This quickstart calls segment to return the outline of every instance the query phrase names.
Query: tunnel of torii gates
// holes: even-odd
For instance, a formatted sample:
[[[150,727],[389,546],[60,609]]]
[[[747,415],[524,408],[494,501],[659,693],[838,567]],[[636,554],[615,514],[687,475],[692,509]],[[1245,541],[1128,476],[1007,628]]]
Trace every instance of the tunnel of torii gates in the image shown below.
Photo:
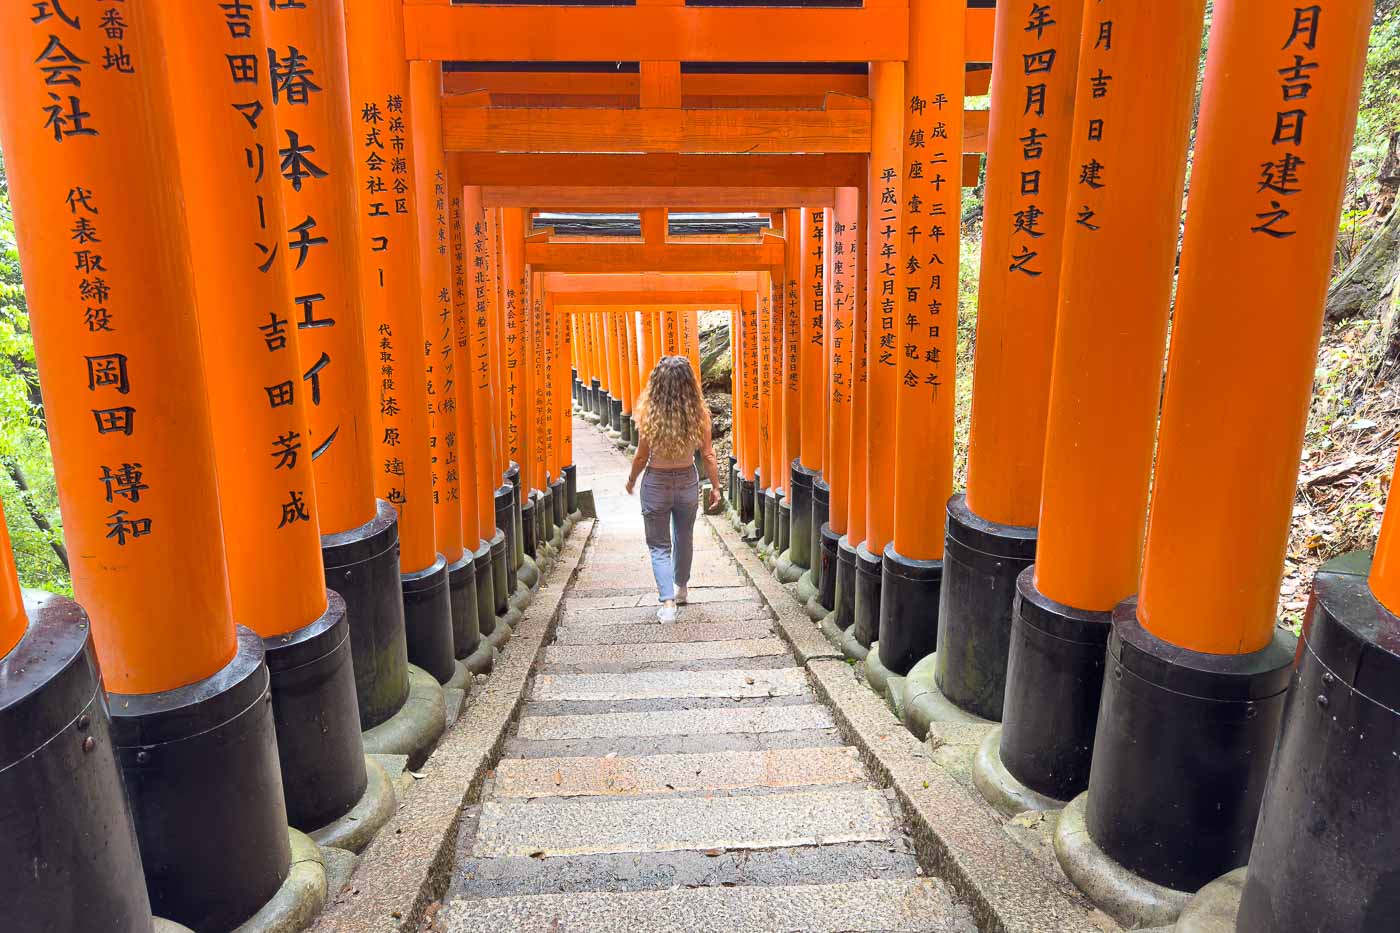
[[[1276,600],[1371,14],[1366,0],[1215,0],[1168,356],[1165,346],[1205,2],[892,0],[860,7],[488,6],[433,0],[15,0],[0,5],[0,128],[76,600],[19,588],[7,541],[0,549],[0,928],[149,932],[154,914],[203,932],[233,929],[275,897],[302,845],[361,847],[394,809],[393,786],[365,753],[392,752],[422,763],[443,729],[445,696],[487,670],[578,515],[572,414],[634,442],[636,398],[660,355],[698,355],[697,310],[730,311],[736,407],[728,499],[736,523],[906,720],[1000,720],[978,761],[977,785],[1000,808],[1062,810],[1056,854],[1086,891],[1105,871],[1172,904],[1248,862],[1239,930],[1393,930],[1399,903],[1400,520],[1387,511],[1376,550],[1331,561],[1319,574],[1300,643],[1276,626]],[[967,492],[953,494],[953,449],[961,196],[987,156]],[[537,225],[539,211],[628,213],[641,235],[571,236]],[[667,212],[748,211],[760,233],[676,233]],[[990,93],[990,110],[966,110],[964,96]]]

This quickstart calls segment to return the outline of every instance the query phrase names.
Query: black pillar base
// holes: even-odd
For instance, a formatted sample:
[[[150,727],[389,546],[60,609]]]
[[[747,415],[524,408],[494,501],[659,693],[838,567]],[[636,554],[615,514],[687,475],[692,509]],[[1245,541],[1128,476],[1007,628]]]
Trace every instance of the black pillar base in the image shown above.
[[[954,495],[948,502],[942,594],[938,617],[936,685],[952,704],[987,720],[1000,721],[1002,717],[1013,604],[1018,574],[1033,563],[1037,538],[1035,528],[999,524],[982,519],[969,511],[963,494]]]
[[[1106,646],[1111,628],[1111,612],[1083,610],[1061,604],[1040,593],[1035,584],[1035,568],[1031,565],[1017,577],[999,754],[1006,771],[1028,788],[1046,797],[1068,801],[1088,788],[1094,739],[1104,681]]]
[[[506,480],[512,488],[512,503],[513,515],[512,519],[515,536],[512,540],[514,551],[514,560],[517,571],[517,575],[526,555],[524,527],[524,507],[529,492],[523,491],[519,465],[515,461],[511,461],[505,475]],[[531,581],[527,580],[525,585],[529,586]]]
[[[571,516],[579,514],[577,480],[577,466],[573,464],[563,467],[563,471],[566,491],[566,505],[567,513]]]
[[[277,892],[290,871],[291,856],[267,669],[261,637],[240,625],[234,659],[210,677],[176,689],[153,694],[111,694],[112,736],[133,814],[153,913],[201,931],[229,930],[250,918]]]
[[[1195,891],[1218,876],[1247,862],[1271,754],[1278,732],[1294,652],[1291,638],[1280,631],[1263,650],[1241,655],[1210,655],[1183,649],[1156,638],[1138,623],[1135,596],[1114,609],[1085,814],[1088,835],[1107,856],[1139,877],[1179,891]]]
[[[600,389],[597,400],[598,404],[599,426],[601,430],[606,431],[609,427],[609,423],[611,415],[611,398],[609,392],[605,389]]]
[[[881,610],[883,563],[881,556],[869,552],[867,545],[863,543],[856,548],[856,569],[852,627],[849,634],[861,646],[868,649],[878,637]]]
[[[491,558],[494,617],[505,616],[509,610],[509,598],[513,591],[509,581],[509,549],[506,533],[498,527],[489,544]],[[496,625],[500,624],[498,618],[493,618],[490,628],[483,627],[483,635],[489,636],[494,632]]]
[[[754,480],[748,479],[740,479],[740,488],[739,517],[741,524],[746,525],[754,521]]]
[[[740,496],[739,487],[739,477],[736,457],[730,455],[728,459],[727,484],[727,499],[730,511],[736,513],[739,509]]]
[[[755,540],[761,540],[764,535],[764,527],[765,517],[763,504],[766,491],[762,485],[763,480],[760,473],[756,471],[752,500],[752,508]]]
[[[401,574],[408,659],[410,663],[424,669],[441,683],[445,683],[456,674],[452,608],[448,583],[447,561],[443,555],[437,554],[433,565],[418,571]]]
[[[1366,582],[1371,555],[1363,551],[1327,562],[1318,571],[1278,742],[1268,775],[1237,923],[1239,933],[1297,933],[1324,929],[1332,933],[1364,933],[1392,929],[1400,922],[1400,782],[1395,750],[1400,747],[1400,620],[1375,599]]]
[[[327,591],[328,607],[320,618],[299,630],[263,640],[270,685],[284,799],[289,825],[305,832],[319,829],[347,814],[362,799],[368,783],[356,696],[349,627],[344,601],[333,591]]]
[[[879,659],[886,671],[904,677],[917,662],[934,653],[938,646],[938,620],[944,568],[942,560],[919,560],[899,554],[891,542],[884,550],[881,565],[880,606],[878,618],[878,633]]]
[[[517,567],[514,556],[516,539],[514,497],[513,487],[507,483],[496,489],[494,496],[497,529],[503,533],[505,542],[504,546],[506,573],[505,581],[496,580],[495,593],[499,610],[500,603],[509,598],[517,586]],[[492,541],[493,555],[495,550],[495,545]],[[506,592],[501,592],[503,584]]]
[[[553,527],[562,529],[565,524],[567,516],[572,510],[568,508],[567,497],[566,481],[562,478],[550,483]]]
[[[479,645],[481,637],[478,618],[477,572],[472,552],[466,550],[460,560],[448,566],[448,584],[451,608],[454,654],[456,658],[463,659],[471,655]]]
[[[789,495],[783,494],[778,496],[777,505],[778,512],[777,521],[777,538],[775,542],[775,558],[789,549],[791,542],[791,505]]]
[[[537,537],[538,527],[535,521],[535,502],[528,498],[522,505],[522,520],[524,531],[524,555],[535,560],[538,552],[538,544]]]
[[[838,554],[838,543],[842,536],[832,529],[829,522],[825,522],[820,528],[820,542],[818,550],[818,558],[814,566],[814,575],[819,577],[819,588],[806,607],[809,614],[815,621],[819,621],[834,609],[836,604],[836,586]]]
[[[811,568],[813,533],[813,486],[817,473],[808,469],[795,459],[791,465],[789,498],[791,505],[791,525],[788,552],[792,564],[804,572]]]
[[[602,393],[600,380],[595,378],[590,380],[589,393],[589,397],[590,409],[596,417],[601,415],[601,399]]]
[[[361,729],[365,731],[386,721],[400,710],[409,696],[408,664],[402,584],[400,580],[397,513],[389,503],[377,499],[377,513],[371,521],[355,529],[321,536],[321,543],[326,585],[345,600]]]
[[[811,583],[819,592],[822,587],[822,569],[821,558],[822,528],[829,522],[830,512],[830,488],[820,473],[813,476],[808,556],[808,563],[811,573]]]
[[[535,504],[534,517],[536,529],[536,546],[537,554],[542,554],[548,550],[553,528],[553,515],[552,492],[547,488],[543,490],[536,490],[531,494]]]
[[[152,916],[135,830],[113,748],[110,719],[87,616],[76,601],[30,589],[23,594],[28,626],[17,645],[0,659],[0,873],[0,896],[7,930],[53,933],[87,933],[97,925],[113,933],[151,933]]]
[[[479,638],[484,638],[493,632],[496,624],[495,615],[496,604],[495,587],[495,570],[491,542],[482,542],[478,550],[471,555],[476,581],[476,619]],[[504,539],[502,535],[502,563],[504,563]],[[501,575],[504,579],[504,567],[502,566]]]
[[[635,423],[631,413],[626,413],[621,415],[621,426],[620,431],[623,441],[631,446],[637,443],[637,435]]]
[[[621,434],[623,428],[622,401],[620,398],[610,398],[610,415],[609,424],[612,431]]]
[[[834,617],[831,624],[843,632],[850,627],[854,620],[857,562],[857,549],[850,544],[848,536],[843,535],[837,541],[837,559],[834,586]]]
[[[778,497],[771,488],[763,492],[763,509],[764,515],[762,540],[765,547],[771,549],[778,536]]]

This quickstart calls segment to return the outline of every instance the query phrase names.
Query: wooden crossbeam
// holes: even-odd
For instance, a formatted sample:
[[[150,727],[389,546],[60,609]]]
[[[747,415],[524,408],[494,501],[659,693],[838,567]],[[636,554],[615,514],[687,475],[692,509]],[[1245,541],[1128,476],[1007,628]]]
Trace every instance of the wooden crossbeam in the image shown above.
[[[712,273],[574,273],[546,272],[542,278],[543,289],[552,294],[606,293],[613,294],[622,293],[651,296],[701,292],[733,292],[752,291],[757,288],[757,272],[741,272]]]
[[[448,71],[443,76],[444,93],[450,95],[479,90],[488,92],[493,106],[587,106],[610,107],[636,106],[640,93],[640,75],[636,73],[480,71],[466,72]],[[819,106],[827,93],[861,96],[868,94],[868,77],[863,74],[718,74],[684,73],[680,76],[683,107],[697,107]],[[964,90],[967,97],[989,94],[990,67],[967,70]]]
[[[487,207],[527,207],[555,211],[633,211],[648,208],[663,208],[688,211],[759,211],[792,206],[823,207],[833,206],[836,188],[828,186],[799,187],[779,186],[760,188],[724,188],[685,186],[623,186],[591,187],[567,185],[487,186],[482,191],[483,205]]]
[[[443,108],[443,144],[448,150],[486,152],[562,152],[711,153],[773,154],[782,153],[860,153],[869,152],[871,115],[864,99],[845,98],[866,105],[820,109],[775,109],[741,110],[602,108],[505,108],[472,106],[473,102],[446,97]]]
[[[665,6],[523,6],[451,5],[445,0],[404,0],[405,46],[407,58],[448,61],[595,61],[786,62],[827,61],[838,62],[904,60],[908,57],[908,8],[901,6],[873,6],[861,8],[801,8]],[[990,60],[992,11],[969,10],[967,33],[969,60]]]
[[[572,188],[601,187],[753,189],[864,186],[867,157],[853,154],[804,155],[720,155],[551,153],[449,153],[449,157],[456,159],[466,183],[486,187],[534,187],[542,179],[568,179]],[[980,155],[968,154],[963,161],[964,186],[975,186],[980,169]],[[512,206],[551,207],[532,196]],[[645,199],[630,206],[670,206],[662,204],[644,204]]]
[[[865,183],[867,157],[859,154],[793,155],[695,155],[664,153],[642,154],[448,153],[457,160],[466,184],[487,186],[536,185],[543,179],[566,180],[574,186],[751,187],[793,186],[798,187],[859,186]]]
[[[448,150],[487,152],[653,152],[762,154],[785,153],[850,153],[870,151],[869,99],[831,95],[824,109],[722,109],[551,108],[483,106],[480,93],[443,98],[444,145]],[[973,110],[964,112],[964,152],[986,152],[989,110]]]
[[[675,310],[705,309],[739,304],[741,290],[714,290],[688,290],[647,292],[643,291],[598,291],[559,293],[555,295],[556,308],[628,307],[637,310],[660,308]]]
[[[572,300],[555,299],[554,310],[571,314],[605,313],[619,311],[650,313],[724,310],[737,309],[741,304],[739,292],[705,301],[691,302],[670,302],[663,304],[642,304],[605,298],[598,302],[586,304],[576,304]]]
[[[757,243],[707,244],[615,242],[562,243],[526,241],[525,261],[534,271],[549,272],[722,272],[740,270],[770,270],[781,266],[785,257],[785,244],[782,238],[773,237]]]

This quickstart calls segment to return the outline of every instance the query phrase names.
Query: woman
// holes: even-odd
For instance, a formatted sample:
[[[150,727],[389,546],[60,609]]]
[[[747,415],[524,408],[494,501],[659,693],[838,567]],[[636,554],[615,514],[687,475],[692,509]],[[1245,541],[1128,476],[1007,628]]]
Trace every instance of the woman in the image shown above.
[[[667,356],[657,362],[637,403],[639,442],[625,491],[631,496],[639,473],[647,471],[641,487],[641,504],[648,547],[661,605],[656,616],[662,623],[675,621],[678,604],[685,604],[692,559],[693,528],[698,508],[699,480],[694,458],[699,449],[711,484],[710,509],[718,506],[720,499],[717,462],[711,441],[711,421],[687,356]]]

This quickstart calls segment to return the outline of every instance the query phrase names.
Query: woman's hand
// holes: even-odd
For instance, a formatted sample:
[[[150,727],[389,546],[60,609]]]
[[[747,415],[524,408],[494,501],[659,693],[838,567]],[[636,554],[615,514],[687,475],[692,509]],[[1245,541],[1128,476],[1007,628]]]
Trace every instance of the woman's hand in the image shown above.
[[[628,495],[634,495],[634,488],[636,480],[635,477],[630,477],[626,484],[625,490]]]
[[[709,498],[709,511],[714,511],[718,509],[722,500],[721,491],[715,486],[711,486]]]

